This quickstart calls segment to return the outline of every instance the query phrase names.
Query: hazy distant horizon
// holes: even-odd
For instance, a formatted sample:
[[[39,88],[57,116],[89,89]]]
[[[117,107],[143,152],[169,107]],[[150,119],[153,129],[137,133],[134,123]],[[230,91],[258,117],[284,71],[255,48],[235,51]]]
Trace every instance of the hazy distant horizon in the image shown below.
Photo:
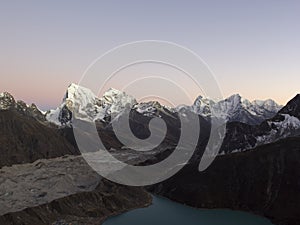
[[[0,46],[1,50],[0,68],[1,72],[0,92],[7,91],[13,94],[16,99],[21,99],[28,103],[34,102],[42,109],[54,108],[59,105],[69,83],[77,83],[86,69],[92,61],[109,50],[121,44],[139,40],[161,40],[173,42],[187,47],[199,55],[210,67],[214,73],[222,92],[225,97],[238,93],[243,97],[250,100],[270,98],[283,105],[300,92],[300,63],[300,1],[257,1],[240,1],[236,0],[222,1],[150,1],[92,1],[88,3],[76,1],[53,1],[41,2],[36,0],[22,1],[3,1],[0,10],[1,38]],[[190,94],[196,99],[196,93]]]
[[[33,103],[36,104],[39,109],[43,111],[47,111],[53,109],[55,109],[60,106],[63,101],[63,98],[65,94],[65,92],[62,94],[61,99],[57,104],[53,105],[45,105],[34,102],[28,102],[21,98],[17,98],[13,93],[9,92],[11,94],[12,94],[16,101],[19,100],[25,101],[25,103],[29,105]],[[223,96],[224,98],[225,99],[233,95],[237,94],[241,95],[242,99],[246,99],[252,102],[252,101],[259,100],[264,101],[269,99],[273,100],[278,104],[283,106],[287,104],[286,103],[296,96],[296,94],[289,99],[285,102],[283,104],[278,102],[271,97],[264,99],[252,99],[246,98],[239,93],[233,93],[227,96]],[[152,101],[157,101],[164,105],[171,106],[169,104],[165,102],[160,99],[147,99],[144,101],[139,101],[137,98],[137,102],[143,102]],[[175,105],[177,106],[180,105],[190,105],[192,104],[184,103],[179,103]],[[196,100],[197,97],[201,95],[195,96],[194,100]],[[111,88],[118,89],[114,87],[113,87]],[[134,97],[136,96],[132,95],[130,95]],[[0,93],[2,92],[4,91],[0,91]],[[101,97],[101,94],[100,96],[97,97]],[[66,89],[67,91],[67,86]]]

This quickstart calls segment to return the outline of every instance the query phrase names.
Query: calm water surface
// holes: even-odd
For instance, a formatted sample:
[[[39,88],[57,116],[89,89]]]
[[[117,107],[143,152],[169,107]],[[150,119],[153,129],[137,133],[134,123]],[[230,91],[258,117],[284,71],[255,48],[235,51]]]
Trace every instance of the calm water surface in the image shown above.
[[[182,205],[160,197],[153,196],[153,204],[147,208],[139,209],[134,210],[114,217],[109,218],[104,224],[105,225],[174,225],[273,225],[270,221],[264,218],[248,213],[236,211],[228,210],[215,210],[197,209]]]

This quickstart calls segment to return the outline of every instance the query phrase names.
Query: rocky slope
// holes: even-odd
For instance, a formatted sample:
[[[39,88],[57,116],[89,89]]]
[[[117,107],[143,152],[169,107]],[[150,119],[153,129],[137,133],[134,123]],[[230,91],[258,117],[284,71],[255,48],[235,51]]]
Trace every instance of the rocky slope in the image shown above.
[[[198,172],[198,162],[192,163],[183,168],[178,174],[166,181],[148,188],[153,192],[181,203],[200,208],[227,208],[248,211],[264,216],[272,220],[275,224],[290,225],[295,225],[300,224],[299,208],[300,198],[300,183],[297,181],[300,176],[300,137],[292,137],[274,143],[261,146],[253,150],[241,153],[230,154],[222,156],[218,156],[211,166],[204,172]]]
[[[84,159],[80,156],[66,156],[52,159],[41,159],[34,162],[35,163],[18,164],[0,169],[1,178],[0,179],[0,215],[2,215],[10,212],[14,212],[40,205],[69,195],[84,191],[86,192],[94,190],[101,180],[100,176],[88,166]]]
[[[33,163],[3,167],[0,171],[0,225],[16,225],[20,224],[24,225],[65,224],[101,224],[106,217],[120,213],[134,208],[143,207],[151,204],[151,196],[141,188],[128,187],[112,183],[103,179],[95,172],[90,168],[81,156],[67,156],[59,158],[39,160]]]
[[[118,185],[105,180],[103,180],[95,190],[88,192],[82,192],[58,199],[48,203],[31,208],[27,208],[21,211],[9,213],[0,216],[0,224],[3,225],[51,225],[97,225],[101,225],[107,217],[115,215],[137,208],[145,207],[151,204],[152,200],[150,195],[141,188]]]
[[[24,102],[20,100],[16,101],[13,96],[10,93],[6,92],[2,92],[4,93],[0,93],[0,112],[3,111],[15,111],[21,114],[22,115],[31,117],[41,122],[46,122],[46,119],[44,113],[43,113],[39,110],[35,104],[28,105]]]
[[[0,161],[0,167],[21,163],[33,162],[38,159],[45,158],[52,158],[62,156],[68,154],[72,155],[75,154],[79,154],[79,151],[64,138],[59,130],[56,128],[46,125],[30,115],[24,114],[15,109],[8,109],[4,110],[0,110],[0,150],[1,154]]]
[[[291,100],[273,117],[264,121],[258,125],[251,125],[243,123],[237,122],[228,123],[226,135],[223,145],[221,149],[221,153],[229,153],[239,151],[244,151],[255,147],[261,145],[269,143],[291,136],[296,136],[300,134],[300,95],[297,95]]]

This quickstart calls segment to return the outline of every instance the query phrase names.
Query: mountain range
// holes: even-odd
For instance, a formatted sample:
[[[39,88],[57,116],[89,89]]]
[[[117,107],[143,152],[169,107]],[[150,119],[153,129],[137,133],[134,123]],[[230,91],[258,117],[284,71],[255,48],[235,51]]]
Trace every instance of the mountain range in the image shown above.
[[[43,168],[44,163],[33,163],[39,159],[46,159],[56,168],[56,158],[80,154],[73,134],[72,125],[74,118],[87,122],[94,122],[106,148],[118,159],[134,165],[149,165],[160,161],[169,156],[175,148],[180,136],[180,115],[187,116],[191,113],[196,114],[199,118],[201,130],[196,150],[191,160],[176,175],[161,183],[146,187],[148,191],[194,207],[204,208],[227,208],[248,211],[265,216],[278,225],[295,225],[300,224],[298,209],[300,203],[299,186],[297,178],[300,174],[299,166],[300,158],[300,95],[295,96],[284,106],[280,106],[272,100],[250,102],[235,94],[224,100],[216,101],[199,96],[191,106],[180,105],[174,108],[166,107],[155,101],[138,103],[134,97],[114,89],[109,89],[100,99],[88,89],[72,83],[67,89],[62,104],[55,109],[44,113],[35,104],[29,105],[21,101],[16,101],[12,95],[6,92],[0,94],[0,137],[1,149],[0,168],[17,164],[32,163],[27,167]],[[95,190],[86,194],[78,193],[60,198],[41,206],[31,207],[19,212],[13,212],[0,216],[1,224],[24,224],[20,219],[24,221],[37,221],[37,224],[47,224],[61,216],[68,221],[75,216],[71,211],[80,212],[77,202],[85,201],[90,208],[79,213],[81,217],[76,219],[94,221],[95,217],[100,216],[96,212],[116,203],[122,207],[112,207],[107,213],[101,214],[101,218],[127,209],[149,204],[149,196],[141,189],[126,188],[103,180]],[[142,140],[149,136],[149,121],[157,116],[166,122],[167,130],[165,138],[159,146],[146,154],[133,151],[122,143],[115,135],[112,123],[121,120],[126,111],[130,111],[130,127],[133,134]],[[222,146],[216,159],[206,171],[198,172],[198,165],[207,144],[212,116],[226,121],[226,133]],[[108,191],[106,186],[114,186],[114,190]],[[104,201],[95,201],[93,196]],[[65,158],[76,164],[76,160]],[[5,181],[4,185],[10,185],[10,181]],[[7,191],[3,196],[13,194]],[[136,200],[136,205],[128,202]],[[99,208],[91,206],[99,203]],[[70,176],[61,174],[57,177]],[[7,174],[6,169],[0,173]],[[125,194],[126,199],[119,196]]]
[[[57,109],[48,111],[45,116],[47,120],[59,126],[72,126],[72,115],[74,108],[78,107],[76,118],[85,121],[101,123],[108,130],[113,131],[111,125],[112,120],[118,119],[126,109],[131,110],[131,120],[133,133],[146,137],[149,135],[148,129],[136,129],[139,127],[146,127],[150,119],[154,117],[163,117],[167,124],[173,129],[173,133],[180,132],[180,121],[178,121],[178,114],[186,114],[186,112],[191,112],[197,114],[201,119],[203,127],[208,127],[212,116],[223,119],[227,122],[227,129],[225,139],[219,154],[224,154],[239,151],[247,150],[257,146],[273,142],[282,138],[290,136],[297,135],[300,127],[300,121],[297,113],[299,102],[299,96],[298,95],[285,106],[281,106],[271,99],[263,101],[257,100],[251,102],[243,98],[237,94],[217,102],[200,96],[196,98],[193,105],[190,106],[182,105],[172,108],[162,105],[158,102],[154,101],[138,103],[135,98],[121,91],[114,89],[109,89],[100,99],[88,89],[72,83],[68,88],[62,103]]]
[[[15,101],[13,97],[8,93],[2,93],[0,96],[0,111],[13,111],[45,124],[49,127],[53,126],[57,126],[65,131],[66,135],[70,140],[72,135],[67,132],[72,126],[72,120],[74,116],[80,120],[90,122],[97,122],[99,130],[106,130],[114,144],[109,147],[123,146],[113,134],[112,120],[117,120],[125,110],[130,110],[131,120],[133,133],[140,137],[145,137],[149,136],[148,124],[151,118],[156,117],[164,118],[170,129],[172,134],[169,138],[175,144],[180,133],[180,123],[178,115],[190,112],[197,114],[202,122],[202,127],[210,127],[210,117],[221,118],[227,122],[225,139],[219,153],[224,154],[251,149],[257,146],[273,142],[286,137],[298,135],[300,127],[299,104],[299,94],[284,106],[280,106],[271,99],[263,101],[257,100],[251,102],[236,94],[218,102],[199,96],[191,106],[182,105],[172,108],[162,105],[158,102],[154,101],[146,102],[137,102],[135,98],[123,92],[112,88],[105,92],[103,96],[99,98],[89,89],[75,84],[70,84],[63,99],[62,104],[55,109],[44,113],[39,110],[34,104],[28,105],[21,101]],[[78,109],[74,115],[74,108]],[[75,140],[71,140],[75,146]],[[201,132],[209,132],[209,130]]]
[[[5,93],[0,94],[0,111],[8,111],[20,115],[24,115],[29,120],[35,120],[35,123],[46,125],[44,129],[58,128],[71,143],[75,146],[77,146],[72,134],[72,121],[74,116],[78,119],[83,121],[96,123],[98,131],[106,131],[101,133],[105,136],[104,142],[109,139],[108,148],[119,148],[123,146],[114,133],[112,122],[121,118],[124,111],[130,110],[130,117],[131,129],[135,135],[141,138],[147,138],[150,134],[148,128],[149,121],[156,116],[164,119],[168,127],[169,133],[167,132],[166,145],[175,145],[180,135],[180,121],[178,115],[186,115],[187,112],[197,114],[201,122],[202,133],[209,133],[211,116],[223,119],[227,123],[226,128],[226,134],[221,148],[218,154],[225,154],[248,150],[258,146],[274,142],[287,137],[299,135],[300,130],[300,117],[299,113],[300,95],[295,96],[286,106],[281,106],[269,99],[264,101],[256,100],[251,102],[236,94],[218,102],[199,96],[191,106],[182,105],[172,108],[162,105],[158,102],[154,101],[146,102],[137,102],[135,98],[123,92],[112,88],[105,92],[103,96],[99,98],[89,89],[72,83],[67,89],[62,104],[55,109],[44,113],[39,110],[35,104],[28,105],[21,101],[15,101],[12,95]],[[73,116],[75,107],[77,110]]]
[[[205,98],[201,96],[197,97],[192,106],[181,105],[174,108],[167,107],[162,105],[156,101],[144,102],[138,103],[135,98],[121,91],[112,88],[105,92],[103,96],[99,98],[88,89],[72,83],[67,90],[62,104],[56,110],[51,110],[46,114],[46,118],[50,121],[56,124],[67,124],[71,122],[71,118],[70,114],[73,110],[75,106],[80,108],[78,109],[79,113],[76,118],[89,121],[106,120],[121,113],[127,107],[137,111],[137,112],[146,116],[155,116],[161,111],[170,111],[174,113],[189,110],[201,116],[206,117],[212,116],[211,108],[214,112],[213,115],[224,119],[229,122],[234,122],[234,121],[246,123],[252,125],[258,124],[265,120],[274,116],[282,107],[272,100],[271,99],[263,101],[257,100],[250,102],[249,100],[243,99],[240,95],[236,94],[218,102]],[[67,111],[68,108],[70,112],[64,112]]]

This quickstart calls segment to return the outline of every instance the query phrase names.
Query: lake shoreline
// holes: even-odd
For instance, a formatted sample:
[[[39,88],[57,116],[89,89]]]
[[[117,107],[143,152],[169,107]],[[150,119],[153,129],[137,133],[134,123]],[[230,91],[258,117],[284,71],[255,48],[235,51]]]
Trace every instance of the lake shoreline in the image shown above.
[[[202,224],[220,224],[220,220],[223,225],[234,224],[238,225],[245,220],[247,225],[254,225],[258,224],[267,225],[272,225],[271,221],[267,218],[259,215],[247,212],[229,209],[208,209],[198,208],[187,205],[182,204],[164,197],[157,195],[151,195],[153,200],[152,204],[143,208],[129,210],[123,213],[108,217],[103,223],[103,225],[112,225],[116,224],[120,225],[139,224],[143,221],[145,225],[155,224],[159,225],[168,222],[170,222],[177,225],[179,221],[188,221],[188,224],[192,224],[196,221],[202,221],[201,225]],[[221,219],[216,221],[219,217]],[[159,215],[159,218],[156,216]]]

